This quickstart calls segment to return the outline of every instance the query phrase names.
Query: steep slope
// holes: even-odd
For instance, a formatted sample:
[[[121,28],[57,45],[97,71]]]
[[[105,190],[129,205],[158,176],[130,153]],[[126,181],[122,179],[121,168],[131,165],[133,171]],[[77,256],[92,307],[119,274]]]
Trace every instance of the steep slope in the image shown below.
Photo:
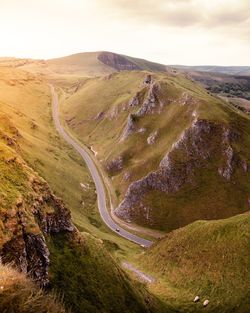
[[[27,73],[19,69],[8,66],[0,69],[0,109],[1,111],[0,118],[4,118],[1,124],[7,128],[9,123],[18,128],[20,153],[27,163],[39,173],[49,184],[55,193],[64,200],[64,201],[71,210],[74,222],[85,230],[90,225],[89,218],[96,219],[95,209],[96,201],[93,184],[87,169],[81,158],[60,138],[54,126],[52,117],[51,98],[50,89],[47,81],[39,76]],[[81,184],[87,185],[85,190]],[[92,230],[91,226],[88,230]]]
[[[1,170],[1,177],[0,188],[1,192],[0,209],[1,218],[0,251],[2,262],[7,263],[13,262],[18,269],[28,274],[43,286],[50,286],[65,295],[66,304],[74,309],[74,312],[95,312],[102,308],[107,312],[147,312],[143,297],[143,291],[131,283],[104,248],[96,239],[92,239],[87,236],[80,236],[74,228],[70,219],[70,214],[62,202],[52,194],[47,184],[32,171],[14,150],[5,145],[5,141],[10,145],[10,137],[13,141],[16,139],[7,134],[2,137],[0,166]],[[98,287],[100,284],[106,288],[101,293]],[[111,292],[115,298],[110,297]]]
[[[49,257],[49,253],[44,236],[54,233],[65,232],[73,232],[74,228],[71,222],[69,212],[61,201],[53,195],[47,184],[25,163],[18,152],[20,148],[18,143],[19,133],[16,127],[6,118],[1,117],[0,135],[1,157],[0,161],[1,173],[1,180],[0,187],[1,193],[0,197],[1,231],[0,235],[1,241],[0,251],[2,262],[7,263],[14,262],[16,266],[25,273],[28,273],[43,286],[47,286],[49,282],[48,275]]]
[[[0,295],[0,312],[11,313],[15,312],[22,313],[29,313],[33,312],[42,313],[65,313],[70,311],[65,310],[63,306],[59,300],[56,296],[50,293],[46,293],[35,284],[22,273],[21,273],[9,266],[0,264],[0,284],[1,288]]]
[[[115,214],[128,222],[134,222],[141,225],[168,231],[180,227],[198,219],[211,219],[224,218],[249,210],[250,175],[249,170],[250,123],[248,118],[220,99],[211,95],[199,85],[180,74],[155,73],[150,75],[144,72],[128,72],[116,73],[103,78],[88,79],[81,84],[76,93],[71,94],[61,108],[67,127],[95,152],[96,156],[112,180],[117,198]]]
[[[250,307],[250,289],[249,285],[250,273],[250,215],[248,213],[227,219],[215,221],[198,221],[185,227],[172,232],[142,255],[139,259],[142,268],[149,271],[158,277],[162,284],[168,289],[178,290],[175,294],[175,299],[166,296],[171,293],[166,291],[165,297],[166,301],[171,303],[180,312],[201,312],[205,309],[201,306],[205,299],[209,299],[210,303],[206,309],[209,312],[224,312],[228,313],[233,312],[245,313],[249,311]],[[197,294],[201,300],[199,303],[191,303]]]
[[[154,310],[156,302],[154,298],[150,296],[142,286],[131,281],[120,268],[110,254],[106,250],[102,241],[85,233],[80,234],[73,225],[69,210],[61,200],[55,196],[45,180],[27,164],[23,157],[32,163],[32,158],[37,155],[42,155],[42,147],[49,142],[44,138],[51,129],[49,122],[45,128],[47,119],[46,112],[40,115],[39,120],[32,120],[37,114],[32,99],[36,100],[43,111],[45,107],[43,102],[50,105],[46,96],[46,89],[41,81],[37,81],[34,77],[20,71],[4,69],[2,73],[1,89],[5,87],[5,92],[1,92],[1,106],[3,110],[0,117],[0,254],[3,264],[11,263],[20,271],[28,275],[37,283],[46,288],[51,288],[64,295],[67,308],[72,308],[74,312],[97,312],[101,310],[105,312],[147,312],[151,309]],[[47,173],[51,166],[44,151],[42,169]],[[63,164],[73,164],[66,159],[67,147],[65,151]],[[74,196],[69,194],[69,203],[73,200]],[[24,117],[25,107],[30,112]],[[30,157],[27,156],[26,152],[30,150]],[[11,72],[12,79],[7,78]],[[53,137],[53,143],[58,142]],[[75,167],[81,172],[81,167]],[[17,101],[20,107],[15,106]],[[9,90],[8,85],[13,86]],[[38,143],[42,146],[38,149]],[[30,120],[34,123],[29,124]]]

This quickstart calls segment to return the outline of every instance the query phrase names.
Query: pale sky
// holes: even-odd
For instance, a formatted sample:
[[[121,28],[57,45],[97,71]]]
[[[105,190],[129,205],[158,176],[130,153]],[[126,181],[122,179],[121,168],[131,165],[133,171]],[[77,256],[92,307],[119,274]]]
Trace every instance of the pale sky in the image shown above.
[[[44,59],[63,56],[70,54],[88,51],[110,51],[147,59],[165,64],[210,65],[250,65],[250,0],[94,0],[0,0],[0,56],[26,57]]]

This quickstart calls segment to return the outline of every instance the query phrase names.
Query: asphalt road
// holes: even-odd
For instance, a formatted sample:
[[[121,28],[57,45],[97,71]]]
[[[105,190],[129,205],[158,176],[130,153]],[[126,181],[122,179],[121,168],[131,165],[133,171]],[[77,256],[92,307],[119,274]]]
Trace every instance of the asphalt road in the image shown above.
[[[142,246],[148,247],[153,243],[150,241],[135,235],[127,231],[114,222],[110,215],[106,205],[106,196],[104,187],[103,182],[97,169],[95,164],[92,159],[89,155],[87,151],[83,148],[65,131],[60,122],[59,115],[59,111],[58,96],[53,86],[51,86],[52,101],[53,117],[56,128],[59,133],[68,143],[74,147],[77,152],[81,155],[85,162],[92,176],[96,189],[98,204],[99,211],[102,219],[107,226],[118,235],[119,235],[133,242]],[[119,232],[115,231],[119,228]]]

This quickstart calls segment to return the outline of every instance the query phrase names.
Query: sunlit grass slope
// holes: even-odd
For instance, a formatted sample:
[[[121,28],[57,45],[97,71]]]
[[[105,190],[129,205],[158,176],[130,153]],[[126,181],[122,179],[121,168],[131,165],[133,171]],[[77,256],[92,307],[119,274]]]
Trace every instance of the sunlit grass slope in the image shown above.
[[[85,164],[78,154],[61,139],[54,126],[52,116],[51,98],[50,89],[47,81],[39,76],[28,73],[9,66],[0,68],[1,75],[0,82],[0,110],[1,126],[6,129],[15,126],[21,136],[18,140],[20,153],[29,164],[33,168],[47,181],[56,195],[62,198],[71,210],[73,221],[80,231],[87,231],[97,236],[103,238],[108,243],[114,241],[118,249],[120,245],[127,251],[137,249],[133,244],[112,234],[102,222],[99,215],[96,202],[96,196],[93,183]],[[59,84],[60,78],[54,84]],[[69,80],[75,82],[75,79]]]
[[[33,312],[42,313],[63,313],[70,312],[70,310],[66,310],[61,303],[60,299],[54,295],[50,293],[46,293],[40,289],[29,279],[23,274],[19,272],[13,268],[9,265],[0,265],[0,311],[6,313],[29,313]]]
[[[229,128],[232,133],[240,134],[233,144],[235,155],[248,162],[250,148],[250,127],[249,118],[232,107],[217,97],[210,94],[198,84],[193,82],[185,76],[179,74],[151,73],[153,80],[159,86],[158,99],[162,105],[161,111],[135,118],[136,128],[125,140],[121,139],[130,114],[135,115],[138,111],[148,92],[143,82],[147,72],[128,71],[109,75],[108,77],[92,78],[71,85],[71,89],[67,89],[67,99],[62,104],[62,116],[65,121],[65,125],[77,138],[95,151],[96,156],[111,179],[115,190],[114,206],[122,201],[131,183],[143,178],[149,173],[158,169],[160,162],[167,153],[173,149],[174,145],[182,136],[186,129],[191,127],[196,119],[210,123],[216,127],[223,129]],[[147,220],[142,218],[143,212],[134,208],[132,221],[144,226],[170,231],[199,219],[211,219],[228,217],[249,210],[246,198],[250,191],[249,175],[248,171],[242,173],[238,168],[234,168],[234,175],[231,181],[227,181],[218,174],[218,169],[223,161],[223,138],[215,132],[208,137],[203,149],[208,145],[212,147],[213,153],[204,166],[196,170],[192,178],[192,182],[185,185],[175,193],[165,193],[155,190],[149,190],[144,196],[143,200],[144,206],[152,208],[151,213],[152,218]],[[175,156],[176,168],[181,167],[182,163],[186,158],[183,151]],[[108,164],[114,160],[119,160],[119,156],[122,163],[118,169],[108,170]],[[138,92],[141,104],[136,106],[129,106],[130,101]],[[153,132],[157,132],[155,143],[151,145],[146,141]]]
[[[6,262],[19,261],[25,263],[25,258],[31,258],[29,271],[33,270],[32,265],[36,266],[38,261],[31,255],[26,255],[30,250],[22,246],[28,236],[44,236],[49,249],[48,255],[50,288],[65,296],[65,306],[77,313],[90,312],[147,312],[152,311],[158,312],[158,301],[150,296],[143,286],[134,282],[127,277],[111,255],[106,251],[106,246],[118,249],[120,244],[129,250],[130,244],[124,245],[118,238],[117,243],[111,243],[113,236],[108,232],[99,230],[100,225],[95,226],[97,221],[89,219],[87,208],[91,211],[92,200],[91,195],[92,187],[86,191],[86,209],[81,212],[75,201],[77,196],[65,188],[67,183],[74,184],[74,179],[70,181],[72,172],[79,171],[78,175],[86,175],[86,169],[75,154],[64,144],[57,137],[51,121],[48,90],[46,84],[27,77],[25,73],[5,69],[2,73],[1,91],[0,142],[0,237],[1,258]],[[49,294],[45,294],[22,275],[17,274],[8,268],[0,267],[0,312],[65,312],[58,302]],[[50,184],[58,195],[61,192],[72,211],[75,223],[79,220],[79,230],[92,230],[94,235],[101,234],[104,240],[97,239],[86,233],[79,234],[76,230],[67,235],[64,231],[56,231],[51,236],[47,233],[42,233],[41,222],[37,217],[37,208],[50,219],[50,223],[54,224],[53,217],[54,209],[50,191],[46,184],[31,167],[35,169],[46,178],[50,179]],[[64,216],[57,217],[59,225],[65,223]],[[13,80],[12,87],[8,87],[10,73]],[[62,170],[66,170],[66,176],[59,177]],[[56,166],[61,167],[57,178]],[[76,188],[81,180],[75,181]],[[30,168],[22,157],[30,163]],[[45,252],[39,250],[39,256]],[[79,189],[80,195],[85,193]]]
[[[250,216],[248,212],[228,219],[215,221],[198,221],[185,227],[170,233],[163,239],[155,245],[142,256],[140,258],[139,262],[144,269],[157,275],[159,282],[158,293],[160,290],[165,298],[166,302],[170,303],[181,312],[199,312],[204,310],[201,303],[194,304],[192,301],[196,295],[200,296],[202,303],[205,299],[209,299],[210,303],[205,311],[226,313],[235,312],[248,312],[250,308],[250,289],[249,285],[250,275]],[[169,299],[165,296],[169,293]]]

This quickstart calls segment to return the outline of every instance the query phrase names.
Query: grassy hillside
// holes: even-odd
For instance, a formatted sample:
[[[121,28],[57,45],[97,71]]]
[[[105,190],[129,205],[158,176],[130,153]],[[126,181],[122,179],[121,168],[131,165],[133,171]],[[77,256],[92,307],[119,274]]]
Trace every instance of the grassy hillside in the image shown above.
[[[78,241],[68,241],[67,236],[54,237],[49,242],[49,247],[51,254],[51,269],[50,276],[52,284],[58,292],[63,290],[65,303],[71,307],[74,312],[121,312],[134,313],[159,312],[161,306],[157,299],[150,295],[140,283],[130,280],[126,274],[125,274],[106,250],[102,241],[98,240],[85,233],[84,237]]]
[[[232,75],[249,76],[250,74],[250,67],[248,66],[189,66],[175,65],[172,67],[178,68],[182,70],[189,71],[196,71],[205,72],[218,73]]]
[[[90,190],[93,190],[93,185],[91,179],[85,166],[78,155],[68,146],[61,140],[54,127],[51,112],[51,99],[50,90],[47,82],[32,75],[16,69],[1,68],[0,93],[0,100],[1,116],[6,118],[6,122],[1,123],[3,127],[8,127],[8,124],[13,125],[17,128],[20,134],[19,142],[20,152],[27,162],[43,177],[48,181],[54,191],[58,196],[63,197],[64,200],[75,212],[74,218],[84,219],[82,202],[84,197],[84,191],[80,184],[83,183],[90,186]],[[89,209],[95,205],[95,201],[94,190],[93,193],[88,192],[89,202]]]
[[[62,114],[66,126],[77,138],[95,151],[97,158],[109,177],[114,189],[114,206],[121,204],[116,214],[127,221],[154,228],[169,231],[200,219],[224,218],[249,210],[247,199],[249,192],[250,180],[248,167],[250,157],[249,153],[250,139],[249,135],[250,125],[248,117],[217,97],[210,94],[198,84],[179,74],[153,73],[151,84],[143,83],[147,72],[132,71],[113,74],[107,78],[94,78],[83,81],[75,93],[76,88],[67,89],[67,99],[62,104]],[[170,157],[171,166],[161,166]]]
[[[77,155],[58,138],[53,127],[50,114],[50,102],[47,84],[24,72],[5,68],[2,72],[0,90],[1,100],[0,133],[0,255],[3,263],[12,263],[24,273],[28,273],[37,283],[55,290],[60,294],[65,294],[65,303],[67,307],[78,313],[85,312],[137,312],[158,311],[158,302],[150,296],[142,285],[135,283],[127,277],[105,247],[112,245],[119,250],[119,243],[125,249],[133,245],[128,243],[123,246],[123,240],[117,239],[104,228],[97,224],[91,212],[91,205],[95,206],[95,198],[91,198],[91,189],[85,190],[86,194],[79,187],[77,195],[77,189],[84,176],[89,179],[85,169]],[[43,298],[43,294],[31,283],[22,278],[27,288],[19,291],[14,290],[23,285],[17,281],[7,298],[8,288],[4,294],[6,301],[1,300],[2,289],[0,292],[0,307],[7,305],[10,297],[16,300],[7,312],[19,312],[16,307],[20,306],[20,312],[32,312],[34,304],[39,312],[41,301],[44,301],[44,312],[57,312],[57,304],[48,298]],[[63,202],[54,195],[47,184],[32,167],[49,180],[56,193],[60,194],[72,208],[75,223],[79,226],[80,231],[86,229],[93,230],[93,235],[102,234],[103,241],[95,238],[86,233],[81,234],[75,230],[70,219],[70,214]],[[7,277],[3,284],[11,285],[11,277]],[[86,201],[86,208],[80,207],[78,202]],[[28,296],[27,303],[19,303],[22,294],[24,302]],[[26,307],[30,303],[30,310]],[[113,299],[110,294],[115,295]],[[68,189],[66,183],[70,185]]]
[[[55,194],[63,199],[71,211],[73,221],[80,231],[87,231],[100,238],[104,239],[107,244],[115,242],[116,246],[122,250],[116,250],[122,253],[139,250],[136,246],[114,234],[103,224],[100,218],[97,206],[94,185],[87,169],[84,163],[77,153],[60,138],[54,126],[51,111],[51,100],[50,89],[47,81],[39,76],[25,72],[19,69],[5,66],[0,69],[1,76],[0,83],[0,113],[1,124],[6,130],[13,127],[17,128],[19,136],[18,142],[20,153],[27,163],[39,173],[49,184]],[[65,85],[65,80],[58,79],[54,82],[58,85],[62,80]],[[78,84],[78,79],[68,80]]]
[[[68,56],[61,58],[48,60],[47,63],[52,70],[57,73],[62,74],[69,74],[87,76],[92,76],[103,75],[108,74],[113,72],[112,68],[104,64],[98,60],[98,52],[90,52],[88,53],[81,53]]]
[[[192,79],[200,83],[209,91],[220,96],[226,96],[229,98],[237,97],[238,98],[243,98],[249,101],[250,97],[250,76],[236,75],[228,75],[219,73],[201,72],[189,71],[188,74]]]
[[[34,74],[52,78],[62,77],[68,79],[69,77],[74,78],[84,77],[103,76],[110,74],[117,71],[130,70],[166,71],[167,66],[146,60],[104,51],[100,51],[98,52],[88,52],[80,53],[58,58],[47,60],[24,59],[12,58],[0,58],[0,67],[4,67],[8,66],[17,68]]]
[[[60,200],[54,198],[45,182],[38,177],[25,163],[18,154],[18,141],[15,148],[17,152],[5,144],[5,139],[9,143],[11,139],[16,141],[16,134],[10,138],[10,133],[4,133],[0,147],[1,151],[0,166],[1,170],[0,195],[0,215],[1,219],[0,244],[0,253],[3,263],[13,262],[18,269],[26,272],[41,284],[47,286],[49,281],[50,288],[65,296],[65,303],[68,308],[73,308],[73,312],[98,312],[100,308],[107,312],[147,312],[148,309],[144,298],[149,296],[144,288],[128,279],[105,248],[103,243],[87,234],[81,235],[74,231],[69,220],[69,213],[64,207]],[[0,293],[0,307],[5,308],[9,303],[9,312],[30,312],[26,306],[30,305],[30,311],[35,305],[39,313],[41,305],[44,305],[44,312],[59,312],[59,304],[53,303],[53,298],[47,297],[34,286],[23,278],[19,281],[20,276],[16,277],[16,283],[11,281],[11,276],[1,276],[0,282],[4,281],[4,289]],[[156,303],[153,297],[149,305],[154,308]],[[18,292],[15,288],[20,288],[26,282],[27,286]],[[6,300],[1,301],[2,292]],[[115,301],[109,294],[115,295]],[[16,302],[10,304],[12,298]],[[104,288],[101,293],[100,286]],[[15,132],[15,127],[10,129]]]
[[[140,257],[139,262],[143,269],[158,277],[159,287],[155,286],[155,291],[160,292],[165,296],[165,300],[180,312],[200,312],[204,310],[201,303],[196,304],[192,302],[196,295],[200,296],[202,302],[208,298],[210,302],[205,311],[212,312],[224,312],[228,313],[233,312],[248,312],[250,308],[250,290],[249,286],[250,272],[249,270],[250,266],[250,215],[248,213],[227,219],[215,221],[198,221],[185,227],[170,233],[163,239]]]
[[[70,74],[86,76],[97,76],[106,75],[117,71],[130,70],[141,70],[162,71],[166,71],[166,66],[145,60],[131,57],[127,56],[104,51],[98,52],[88,52],[76,54],[68,56],[61,58],[48,60],[47,63],[52,71],[62,74]]]

